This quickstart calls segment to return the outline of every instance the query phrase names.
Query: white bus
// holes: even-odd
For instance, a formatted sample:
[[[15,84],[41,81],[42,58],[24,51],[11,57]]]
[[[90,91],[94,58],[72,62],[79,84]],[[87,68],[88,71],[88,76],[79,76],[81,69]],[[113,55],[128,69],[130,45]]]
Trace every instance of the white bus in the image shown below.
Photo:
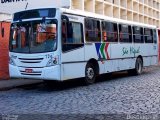
[[[83,78],[87,84],[91,84],[95,82],[95,79],[97,75],[119,71],[123,71],[126,70],[130,73],[137,75],[141,74],[144,66],[145,67],[158,64],[158,35],[157,31],[156,26],[147,25],[123,20],[117,19],[95,14],[76,10],[72,10],[63,8],[46,8],[42,9],[36,9],[23,11],[15,13],[13,19],[11,26],[10,45],[10,50],[9,57],[10,55],[9,68],[10,76],[15,78],[27,78],[49,80],[63,81],[71,79],[79,78]]]

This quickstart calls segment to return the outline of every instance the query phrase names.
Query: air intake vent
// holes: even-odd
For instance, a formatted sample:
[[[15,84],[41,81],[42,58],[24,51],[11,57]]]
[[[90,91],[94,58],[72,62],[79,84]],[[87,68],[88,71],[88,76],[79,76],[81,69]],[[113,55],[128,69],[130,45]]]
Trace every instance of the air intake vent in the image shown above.
[[[35,63],[41,63],[43,59],[44,58],[19,58],[20,62],[25,63],[32,63],[30,64]]]

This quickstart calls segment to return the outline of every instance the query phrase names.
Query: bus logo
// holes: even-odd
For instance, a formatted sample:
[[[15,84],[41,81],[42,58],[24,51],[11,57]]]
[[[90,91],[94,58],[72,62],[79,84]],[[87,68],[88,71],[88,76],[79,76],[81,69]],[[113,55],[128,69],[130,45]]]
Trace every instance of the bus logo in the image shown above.
[[[100,59],[105,59],[109,60],[110,58],[108,51],[109,43],[95,43],[97,54]]]

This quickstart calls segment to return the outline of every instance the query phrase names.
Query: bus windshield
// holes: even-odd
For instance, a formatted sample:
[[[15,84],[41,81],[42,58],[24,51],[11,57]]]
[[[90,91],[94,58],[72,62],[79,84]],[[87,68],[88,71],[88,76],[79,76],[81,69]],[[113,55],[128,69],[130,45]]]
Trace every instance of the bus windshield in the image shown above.
[[[13,23],[11,26],[10,43],[10,50],[11,52],[22,53],[38,53],[51,52],[56,50],[57,46],[57,20],[53,19],[51,20],[44,20],[46,21],[40,20],[33,21],[21,22]]]

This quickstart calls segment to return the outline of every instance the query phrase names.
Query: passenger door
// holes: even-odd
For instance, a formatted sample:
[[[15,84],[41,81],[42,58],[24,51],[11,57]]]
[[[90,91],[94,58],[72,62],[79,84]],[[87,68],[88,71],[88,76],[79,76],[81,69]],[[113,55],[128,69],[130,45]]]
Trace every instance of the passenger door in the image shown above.
[[[61,56],[62,66],[62,74],[63,80],[67,79],[71,79],[80,77],[84,76],[84,71],[85,67],[83,67],[84,57],[84,48],[83,31],[83,24],[81,22],[75,21],[67,21],[63,20],[62,23],[62,52]]]

